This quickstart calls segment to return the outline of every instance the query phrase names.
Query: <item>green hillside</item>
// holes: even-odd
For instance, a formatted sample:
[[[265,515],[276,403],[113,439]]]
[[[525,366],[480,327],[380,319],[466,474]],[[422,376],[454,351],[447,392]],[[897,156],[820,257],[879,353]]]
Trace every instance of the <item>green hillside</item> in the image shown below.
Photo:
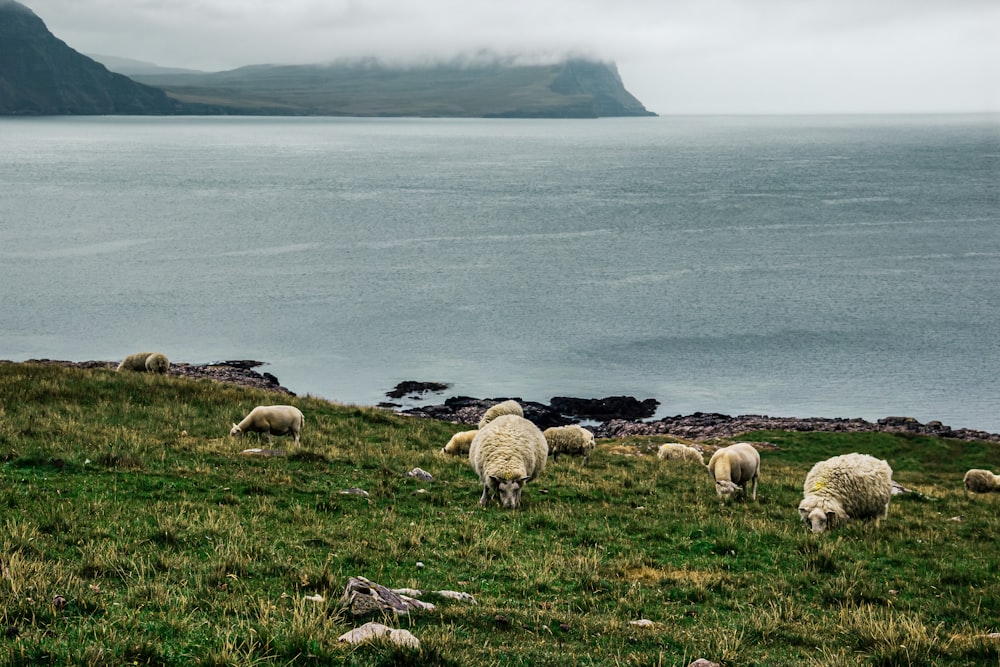
[[[572,60],[551,65],[517,66],[498,62],[486,65],[442,65],[415,67],[390,67],[374,62],[287,66],[257,65],[218,73],[133,74],[134,79],[165,90],[182,103],[223,106],[253,112],[264,110],[279,114],[370,116],[526,117],[593,118],[603,116],[653,116],[624,87],[614,65],[583,60]]]
[[[2,362],[0,380],[0,665],[686,665],[700,656],[725,665],[979,665],[1000,663],[1000,566],[1000,494],[969,496],[961,486],[967,467],[1000,468],[997,445],[898,435],[764,432],[744,438],[774,444],[763,448],[759,499],[720,506],[707,473],[696,465],[668,465],[649,454],[664,437],[601,441],[588,466],[563,458],[527,487],[521,509],[479,508],[479,485],[467,461],[438,452],[459,425],[201,380]],[[817,459],[856,450],[889,459],[897,481],[917,492],[895,497],[881,527],[857,522],[830,534],[810,535],[799,522],[796,510],[805,473]],[[337,637],[362,623],[341,612],[338,602],[349,577],[359,575],[390,587],[468,592],[478,603],[434,598],[437,610],[382,621],[411,631],[422,643],[421,650],[339,644]],[[253,405],[291,402],[307,415],[300,449],[272,457],[240,455],[245,447],[268,447],[266,439],[231,440],[227,432]],[[416,466],[433,474],[433,482],[406,476]],[[369,495],[342,494],[356,487]]]

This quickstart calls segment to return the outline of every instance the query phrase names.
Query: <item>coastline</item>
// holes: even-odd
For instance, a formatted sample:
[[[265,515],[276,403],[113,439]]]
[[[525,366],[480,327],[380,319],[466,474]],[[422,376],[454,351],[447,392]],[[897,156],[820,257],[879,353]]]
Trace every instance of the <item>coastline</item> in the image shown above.
[[[507,397],[486,398],[450,397],[443,402],[402,410],[388,402],[376,406],[419,418],[430,418],[475,426],[484,410],[491,405],[510,398],[522,403],[527,417],[542,427],[587,421],[585,425],[600,438],[617,438],[648,435],[666,435],[695,440],[736,437],[746,432],[762,430],[850,432],[880,432],[1000,443],[1000,434],[968,428],[953,428],[935,420],[922,423],[911,417],[901,416],[888,416],[873,422],[861,418],[777,417],[753,414],[732,416],[718,413],[697,412],[686,415],[676,415],[648,421],[641,418],[619,418],[589,419],[586,414],[568,414],[549,405]],[[269,373],[253,370],[266,364],[255,360],[228,360],[204,364],[171,362],[167,375],[197,379],[206,379],[296,396],[295,392],[281,385],[277,377]],[[55,365],[88,369],[99,368],[115,370],[119,363],[112,361],[75,361],[44,359],[30,359],[22,362],[0,361],[4,363]],[[564,399],[586,403],[615,403],[624,411],[652,400],[640,401],[631,397],[609,397],[605,399]],[[396,386],[428,384],[434,392],[442,391],[448,386],[438,383],[417,383],[408,381]]]

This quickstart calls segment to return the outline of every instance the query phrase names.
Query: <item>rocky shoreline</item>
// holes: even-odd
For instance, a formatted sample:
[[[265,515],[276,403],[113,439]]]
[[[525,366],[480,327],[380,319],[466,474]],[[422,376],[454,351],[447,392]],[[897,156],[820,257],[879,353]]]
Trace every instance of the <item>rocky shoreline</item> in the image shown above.
[[[667,435],[694,440],[736,437],[749,431],[764,430],[897,433],[1000,443],[1000,434],[965,428],[954,429],[937,421],[922,423],[911,417],[891,416],[872,422],[859,418],[801,418],[760,415],[730,415],[700,412],[648,420],[659,404],[655,399],[640,400],[630,396],[617,396],[598,399],[555,397],[550,404],[524,401],[516,397],[478,398],[459,396],[445,399],[443,403],[403,409],[395,403],[381,403],[380,407],[395,409],[401,414],[474,425],[486,409],[495,403],[512,398],[522,404],[526,416],[541,428],[584,422],[600,438],[618,438],[643,435]],[[171,363],[167,374],[198,379],[207,379],[293,395],[273,374],[253,370],[266,364],[253,360],[230,360],[206,364]],[[448,388],[447,384],[406,381],[387,393],[388,397],[397,398],[407,394],[421,400],[425,392],[438,393]],[[52,364],[80,368],[117,368],[118,361],[87,361],[79,362],[44,359],[32,359],[23,363]]]

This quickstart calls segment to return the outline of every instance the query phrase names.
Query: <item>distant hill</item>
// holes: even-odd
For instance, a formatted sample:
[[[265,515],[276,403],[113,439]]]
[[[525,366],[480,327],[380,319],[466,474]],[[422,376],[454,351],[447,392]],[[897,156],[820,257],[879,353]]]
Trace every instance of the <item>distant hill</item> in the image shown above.
[[[614,64],[581,59],[546,65],[520,66],[498,59],[491,62],[455,63],[393,68],[373,60],[308,65],[255,65],[228,71],[209,73],[165,67],[111,56],[97,56],[104,64],[77,52],[51,34],[41,19],[16,0],[0,0],[0,115],[87,114],[200,114],[561,118],[591,118],[609,116],[655,116],[626,90]]]
[[[106,67],[80,54],[52,35],[43,22],[30,9],[13,0],[0,0],[0,115],[80,114],[171,114],[184,112],[185,106],[158,89],[138,83],[125,76],[108,71]]]
[[[447,64],[406,68],[387,66],[373,61],[296,66],[255,65],[224,72],[195,74],[135,74],[135,79],[164,89],[181,101],[239,108],[248,114],[260,108],[300,115],[493,117],[549,117],[588,118],[608,116],[655,116],[625,89],[614,65],[584,60],[570,60],[555,65],[517,66],[498,61],[492,64],[458,65]]]

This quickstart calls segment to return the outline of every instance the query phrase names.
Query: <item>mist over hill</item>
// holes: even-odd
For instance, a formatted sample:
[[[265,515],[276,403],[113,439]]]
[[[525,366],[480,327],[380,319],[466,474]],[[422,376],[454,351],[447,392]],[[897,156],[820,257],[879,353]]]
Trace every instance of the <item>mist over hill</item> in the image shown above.
[[[31,10],[15,0],[0,0],[0,115],[173,114],[478,117],[592,118],[610,116],[655,116],[627,91],[614,64],[584,59],[572,59],[545,65],[519,65],[501,58],[485,58],[405,67],[385,64],[373,59],[325,64],[289,65],[253,65],[228,71],[210,73],[170,68],[114,56],[85,56],[57,38]]]

